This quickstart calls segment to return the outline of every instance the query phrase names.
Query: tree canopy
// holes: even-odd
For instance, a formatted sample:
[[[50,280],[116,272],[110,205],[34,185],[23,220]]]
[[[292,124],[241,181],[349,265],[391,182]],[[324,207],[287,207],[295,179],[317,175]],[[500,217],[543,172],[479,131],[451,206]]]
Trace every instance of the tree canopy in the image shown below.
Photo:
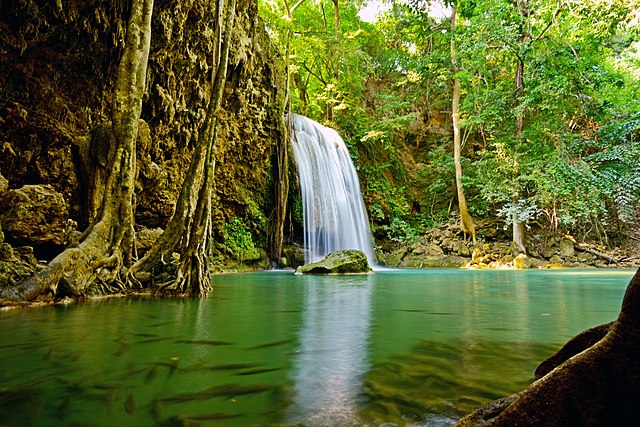
[[[454,81],[459,81],[462,181],[471,214],[481,218],[501,218],[505,224],[539,225],[607,243],[609,238],[623,238],[636,224],[640,186],[640,162],[638,136],[640,129],[640,3],[636,0],[463,0],[440,3],[423,0],[368,2],[360,0],[304,0],[292,5],[286,0],[261,0],[260,9],[272,37],[282,53],[287,42],[291,91],[290,109],[337,128],[345,138],[358,167],[375,232],[397,241],[410,241],[426,227],[449,218],[456,198],[451,111]],[[375,19],[367,19],[362,12],[369,3],[384,6]],[[453,5],[457,10],[455,27],[448,25]],[[456,55],[452,56],[452,38]]]

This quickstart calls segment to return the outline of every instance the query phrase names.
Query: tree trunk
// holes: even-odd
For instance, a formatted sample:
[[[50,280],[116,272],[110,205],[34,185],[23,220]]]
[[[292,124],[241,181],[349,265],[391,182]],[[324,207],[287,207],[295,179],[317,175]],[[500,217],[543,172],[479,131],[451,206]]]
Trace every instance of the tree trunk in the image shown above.
[[[524,92],[524,59],[518,55],[517,60],[515,82],[515,99],[516,121],[516,134],[515,136],[517,144],[521,142],[523,130],[523,113],[517,110],[520,104],[520,99]],[[521,253],[526,254],[526,240],[524,224],[520,220],[518,209],[518,193],[519,189],[515,188],[516,193],[513,197],[513,231],[514,255]],[[517,170],[517,163],[513,168]],[[514,162],[518,162],[514,158]]]
[[[82,295],[89,286],[93,285],[105,287],[110,290],[115,283],[117,287],[124,289],[126,280],[123,274],[126,266],[130,264],[134,233],[133,199],[135,170],[136,141],[144,91],[151,36],[151,19],[153,8],[153,0],[135,0],[132,5],[123,54],[118,67],[112,108],[111,145],[108,167],[109,171],[100,208],[95,219],[84,233],[77,247],[67,249],[51,261],[45,269],[11,289],[3,292],[0,297],[22,300],[49,299],[66,295]]]
[[[290,69],[290,41],[292,32],[290,27],[287,32],[285,52],[285,74],[286,78],[285,93],[282,102],[282,112],[279,125],[282,126],[284,138],[278,142],[276,147],[277,165],[277,179],[275,187],[275,191],[276,209],[274,223],[274,231],[271,246],[271,260],[278,262],[282,254],[284,235],[284,228],[287,208],[289,189],[289,177],[288,173],[289,167],[289,128],[286,116],[290,108],[290,93],[291,88]],[[289,22],[292,26],[293,20],[293,13],[306,0],[299,0],[292,6],[285,0]],[[306,92],[301,89],[300,96],[303,106],[306,102]],[[297,80],[301,80],[299,74],[296,74]]]
[[[476,236],[475,225],[472,217],[469,213],[467,203],[462,184],[461,147],[460,112],[460,102],[461,92],[459,79],[457,75],[459,68],[457,64],[457,60],[454,33],[456,24],[456,5],[452,5],[452,14],[450,18],[451,38],[450,44],[453,80],[452,115],[454,139],[454,159],[456,186],[461,224],[461,228],[465,236],[471,235],[474,245],[476,242]]]
[[[560,364],[520,393],[489,403],[461,419],[456,425],[460,427],[481,426],[589,426],[630,426],[638,423],[638,401],[640,397],[640,366],[637,361],[640,357],[640,270],[638,270],[626,290],[619,316],[615,322],[586,331],[572,340],[555,357]],[[542,368],[541,375],[548,369]]]
[[[159,285],[158,292],[165,294],[177,294],[191,296],[203,296],[211,290],[209,261],[211,238],[211,204],[215,167],[214,155],[217,141],[218,117],[221,106],[227,71],[231,34],[234,25],[236,0],[230,0],[226,6],[226,15],[224,0],[218,0],[216,4],[216,45],[214,49],[213,76],[212,88],[205,120],[197,141],[189,169],[184,179],[174,213],[166,229],[142,259],[132,266],[131,273],[139,278],[144,276],[140,274],[162,266],[175,250],[180,254],[180,262],[177,269],[175,280]]]

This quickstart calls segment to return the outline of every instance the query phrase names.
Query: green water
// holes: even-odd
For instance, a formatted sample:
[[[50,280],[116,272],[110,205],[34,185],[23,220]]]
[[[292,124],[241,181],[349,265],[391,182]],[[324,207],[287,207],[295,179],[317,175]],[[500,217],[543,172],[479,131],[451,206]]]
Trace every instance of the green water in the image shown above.
[[[500,271],[412,270],[404,271],[380,271],[367,276],[317,277],[270,272],[216,276],[214,293],[203,300],[109,299],[72,305],[0,312],[0,426],[143,426],[166,425],[260,426],[303,425],[307,426],[398,425],[435,426],[450,425],[463,414],[492,399],[518,391],[531,382],[535,366],[580,330],[615,319],[632,271]]]

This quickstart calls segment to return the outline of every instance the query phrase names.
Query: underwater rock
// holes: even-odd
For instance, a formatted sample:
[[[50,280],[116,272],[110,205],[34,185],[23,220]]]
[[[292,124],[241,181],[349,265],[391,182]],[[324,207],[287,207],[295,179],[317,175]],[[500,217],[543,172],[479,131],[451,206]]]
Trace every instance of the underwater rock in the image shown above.
[[[296,274],[336,274],[359,273],[367,273],[372,270],[368,263],[366,255],[362,251],[356,250],[342,250],[330,253],[320,261],[304,265],[297,268]]]

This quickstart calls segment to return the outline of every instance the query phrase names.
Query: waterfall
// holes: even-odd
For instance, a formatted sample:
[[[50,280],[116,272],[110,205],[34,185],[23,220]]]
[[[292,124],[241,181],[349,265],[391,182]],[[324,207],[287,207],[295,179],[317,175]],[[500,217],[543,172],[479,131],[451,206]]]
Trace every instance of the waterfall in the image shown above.
[[[318,261],[332,251],[347,249],[358,249],[365,253],[371,266],[375,264],[372,247],[372,239],[367,215],[361,193],[357,174],[344,142],[337,132],[301,115],[290,114],[291,142],[299,175],[302,197],[304,224],[305,263]]]

